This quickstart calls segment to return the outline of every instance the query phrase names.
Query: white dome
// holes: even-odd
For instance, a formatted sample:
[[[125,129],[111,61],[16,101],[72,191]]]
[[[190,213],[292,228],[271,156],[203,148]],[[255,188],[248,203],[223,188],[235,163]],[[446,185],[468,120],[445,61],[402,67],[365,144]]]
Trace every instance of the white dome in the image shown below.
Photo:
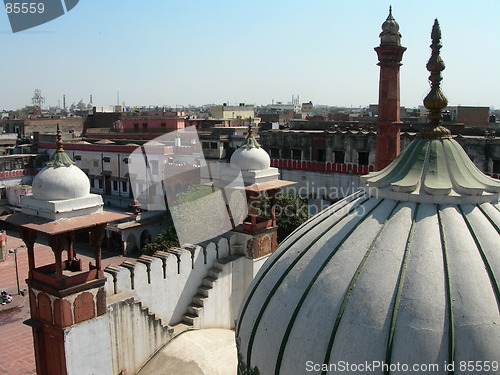
[[[32,186],[33,196],[35,199],[48,201],[72,199],[85,197],[90,194],[90,184],[89,179],[83,171],[74,164],[69,166],[61,166],[57,167],[51,166],[47,166],[40,171],[34,178]]]
[[[238,168],[242,170],[262,170],[270,168],[270,157],[266,151],[259,147],[240,147],[235,151],[231,157],[230,162],[232,167]]]
[[[418,365],[423,364],[443,364],[453,358],[456,364],[466,361],[497,361],[500,344],[500,319],[498,308],[500,269],[500,224],[499,183],[476,171],[454,140],[446,139],[417,139],[386,169],[366,177],[371,193],[359,192],[338,202],[312,218],[286,239],[264,264],[248,289],[240,310],[236,331],[241,373],[282,374],[305,373],[306,364],[374,363]],[[351,370],[345,373],[364,373],[369,371]],[[400,374],[412,371],[403,370],[391,372]],[[435,173],[435,165],[442,168]]]

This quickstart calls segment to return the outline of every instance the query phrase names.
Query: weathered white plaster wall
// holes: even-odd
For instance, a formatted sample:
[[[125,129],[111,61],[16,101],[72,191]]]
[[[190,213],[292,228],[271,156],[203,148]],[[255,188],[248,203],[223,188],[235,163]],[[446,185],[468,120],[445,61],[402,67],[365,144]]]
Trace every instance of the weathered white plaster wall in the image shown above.
[[[110,321],[108,315],[104,315],[69,327],[64,330],[64,339],[67,371],[68,375],[85,375],[92,374],[107,375],[118,374],[112,371],[111,361],[110,328]]]
[[[147,360],[160,348],[171,339],[171,333],[151,311],[143,306],[140,302],[136,302],[130,294],[124,293],[119,293],[108,299],[109,329],[111,336],[112,374],[119,374],[121,370],[126,370],[130,374],[136,373]],[[99,371],[95,374],[101,374]]]

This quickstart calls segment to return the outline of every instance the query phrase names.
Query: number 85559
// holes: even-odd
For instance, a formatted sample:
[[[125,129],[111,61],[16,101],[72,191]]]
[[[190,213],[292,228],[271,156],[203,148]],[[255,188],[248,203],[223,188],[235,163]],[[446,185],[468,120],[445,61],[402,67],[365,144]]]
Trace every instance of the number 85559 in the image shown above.
[[[13,13],[16,14],[25,14],[32,13],[30,14],[39,13],[44,13],[44,4],[42,3],[20,3],[17,2],[13,3],[6,3],[5,5],[7,14]]]

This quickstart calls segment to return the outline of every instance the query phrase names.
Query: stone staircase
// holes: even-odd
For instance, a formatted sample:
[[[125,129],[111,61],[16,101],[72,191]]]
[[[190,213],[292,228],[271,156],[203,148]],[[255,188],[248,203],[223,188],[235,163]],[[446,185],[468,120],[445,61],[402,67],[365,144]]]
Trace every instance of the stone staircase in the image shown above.
[[[198,317],[200,316],[200,313],[204,306],[205,301],[209,298],[210,292],[213,288],[215,282],[216,283],[219,275],[222,271],[225,263],[227,263],[226,259],[215,261],[212,268],[208,270],[208,275],[203,279],[202,284],[197,290],[197,294],[193,297],[192,302],[187,308],[187,313],[183,317],[182,322],[188,326],[195,328],[199,328],[197,324]]]
[[[157,330],[159,332],[163,332],[167,334],[169,339],[173,335],[173,330],[171,326],[162,322],[161,318],[156,317],[155,313],[150,311],[149,307],[143,305],[143,303],[134,298],[133,302],[140,310],[141,314],[145,317],[147,317],[147,321],[152,325],[152,329]]]

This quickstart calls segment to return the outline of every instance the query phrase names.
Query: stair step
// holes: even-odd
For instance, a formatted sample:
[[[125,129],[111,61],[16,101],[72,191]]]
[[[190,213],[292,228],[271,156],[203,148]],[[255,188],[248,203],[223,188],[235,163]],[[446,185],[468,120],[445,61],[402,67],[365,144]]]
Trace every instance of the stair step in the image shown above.
[[[222,269],[213,267],[214,268],[212,268],[208,270],[208,274],[211,278],[212,277],[218,278],[218,276],[222,271]]]
[[[200,294],[196,294],[193,298],[193,303],[200,306],[204,306],[204,300],[208,299],[206,298],[208,297]]]
[[[197,316],[190,314],[185,314],[182,319],[183,322],[189,325],[193,325],[194,322],[197,317]]]
[[[214,282],[218,280],[217,279],[216,277],[207,277],[203,279],[202,284],[203,286],[212,287]]]
[[[198,288],[198,293],[206,297],[208,297],[209,291],[213,288],[206,286],[203,285]]]
[[[189,314],[199,317],[199,311],[204,307],[200,306],[197,306],[192,304],[187,307],[187,310]]]

